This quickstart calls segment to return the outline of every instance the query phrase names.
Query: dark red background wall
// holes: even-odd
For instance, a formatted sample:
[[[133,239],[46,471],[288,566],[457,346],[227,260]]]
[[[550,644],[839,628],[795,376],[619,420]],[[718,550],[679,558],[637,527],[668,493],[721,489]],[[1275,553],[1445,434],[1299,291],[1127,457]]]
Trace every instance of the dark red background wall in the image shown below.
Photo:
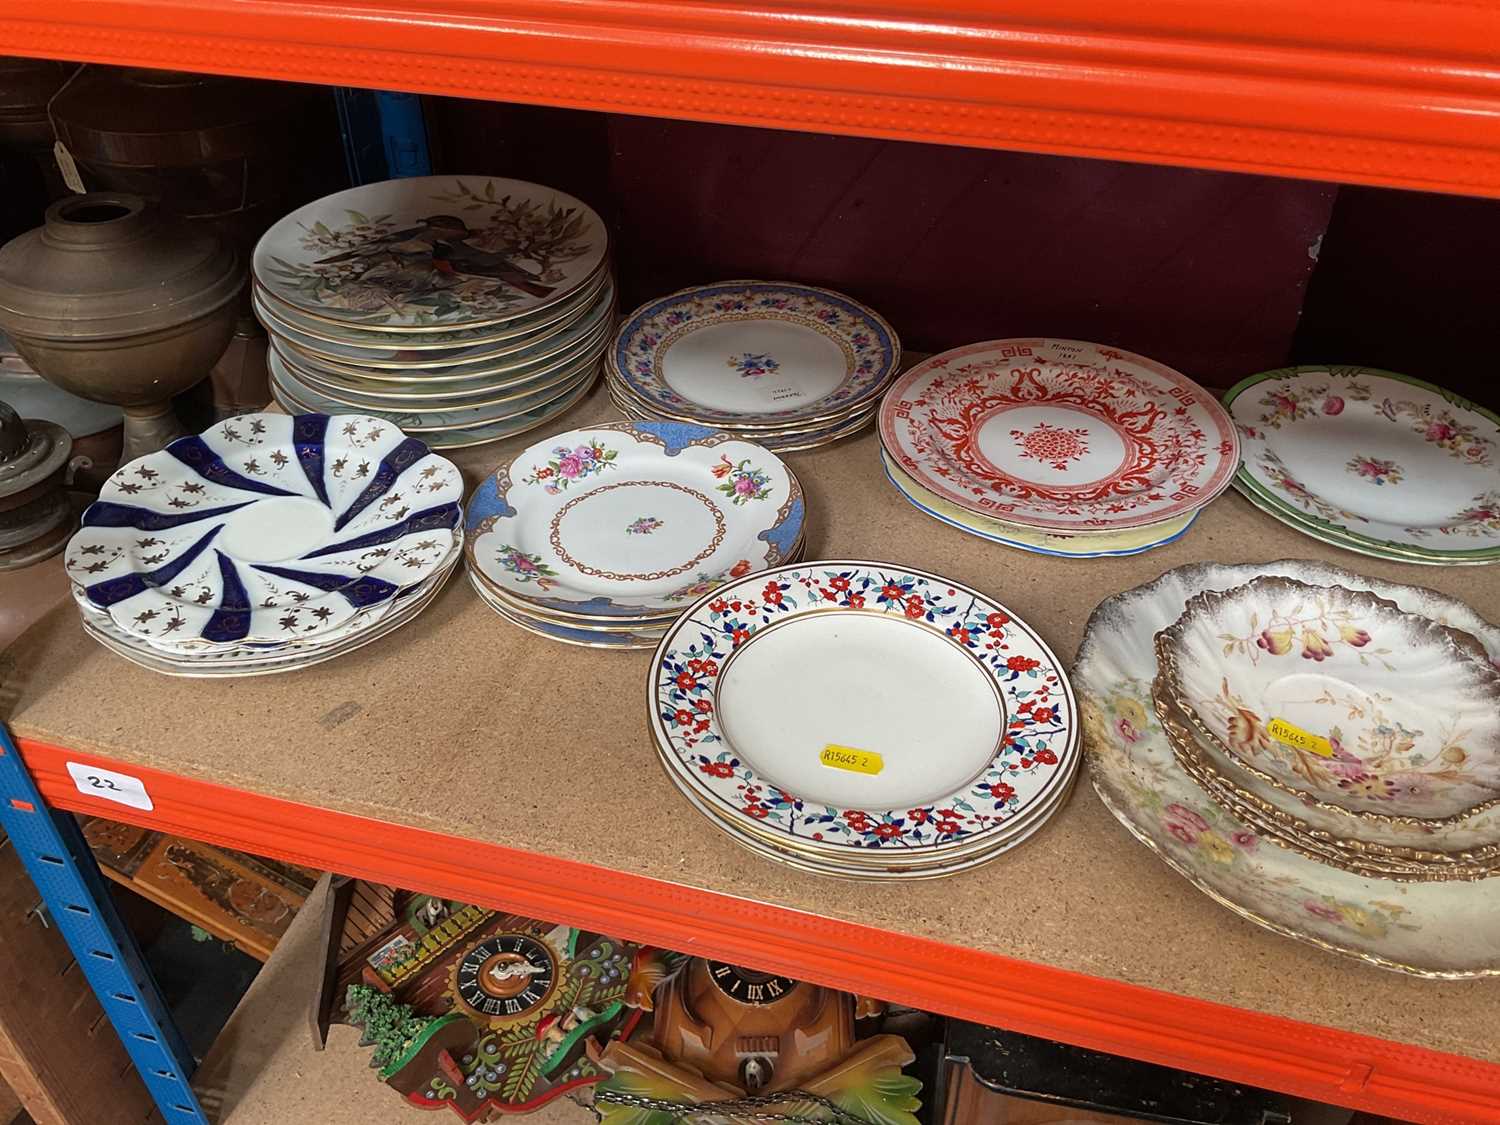
[[[678,287],[732,277],[796,279],[844,289],[887,314],[912,349],[934,350],[1003,335],[1050,334],[1109,342],[1157,357],[1210,384],[1226,385],[1247,374],[1291,362],[1362,363],[1415,374],[1500,408],[1500,384],[1487,357],[1489,341],[1500,321],[1500,202],[1221,173],[459,101],[431,100],[429,114],[438,168],[540,179],[579,194],[605,213],[617,235],[618,267],[626,306]]]

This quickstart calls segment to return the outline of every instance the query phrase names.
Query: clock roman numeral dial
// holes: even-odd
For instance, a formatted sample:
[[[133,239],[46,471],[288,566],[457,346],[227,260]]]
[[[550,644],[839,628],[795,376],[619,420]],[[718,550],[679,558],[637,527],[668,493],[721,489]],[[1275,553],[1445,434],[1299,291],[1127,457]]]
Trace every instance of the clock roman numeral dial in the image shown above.
[[[710,977],[717,988],[726,995],[742,1003],[759,1005],[773,1003],[791,991],[799,983],[792,979],[741,968],[726,963],[706,961]]]

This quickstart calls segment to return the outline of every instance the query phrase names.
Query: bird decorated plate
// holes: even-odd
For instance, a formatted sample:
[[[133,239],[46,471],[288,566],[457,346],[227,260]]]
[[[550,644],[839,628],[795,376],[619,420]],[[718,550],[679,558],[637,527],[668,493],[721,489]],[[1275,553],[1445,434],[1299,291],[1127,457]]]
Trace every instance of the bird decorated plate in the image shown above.
[[[274,321],[265,312],[265,303],[256,301],[256,313],[281,346],[301,357],[304,364],[366,380],[406,383],[436,378],[457,379],[496,374],[538,366],[587,339],[597,336],[601,328],[613,331],[615,289],[611,282],[571,316],[541,332],[502,342],[435,350],[398,349],[342,350],[305,332]]]
[[[705,424],[724,423],[771,428],[846,415],[879,396],[900,364],[900,344],[893,330],[875,312],[839,293],[795,284],[738,281],[683,290],[640,306],[621,326],[607,358],[613,372],[648,409],[673,417]]]
[[[1240,431],[1243,459],[1235,486],[1290,526],[1322,540],[1379,555],[1437,563],[1500,562],[1500,416],[1436,386],[1402,375],[1369,368],[1303,366],[1258,374],[1233,387],[1223,400]]]
[[[535,387],[523,386],[519,395],[503,389],[473,403],[449,402],[439,399],[426,403],[385,403],[350,392],[326,390],[288,366],[273,348],[267,356],[270,375],[284,390],[312,409],[331,413],[338,410],[357,411],[385,417],[411,433],[469,427],[515,417],[554,400],[597,372],[597,360],[585,357],[553,375],[542,378]]]
[[[597,376],[597,368],[589,365],[577,379],[570,380],[542,402],[520,413],[483,422],[467,422],[461,425],[430,429],[430,416],[411,414],[403,410],[366,410],[362,412],[382,419],[394,425],[409,428],[432,448],[453,449],[495,441],[521,434],[559,416],[581,400],[592,387]],[[333,405],[325,396],[299,397],[301,391],[293,391],[273,377],[269,383],[275,401],[290,411],[312,411],[317,409],[312,400]]]
[[[272,334],[290,338],[309,351],[346,362],[361,363],[371,361],[420,363],[487,352],[502,356],[564,331],[590,311],[606,291],[613,298],[613,277],[605,268],[575,294],[535,315],[495,326],[447,332],[383,331],[368,327],[331,322],[300,313],[258,284],[252,286],[252,309]]]
[[[1204,506],[1230,484],[1239,456],[1234,429],[1226,413],[1206,390],[1164,365],[1118,349],[1070,340],[1010,339],[966,346],[931,357],[900,376],[880,405],[881,443],[898,467],[931,492],[968,511],[1031,528],[1072,533],[1133,528],[1181,517]]]
[[[747,818],[818,854],[964,850],[1000,838],[1070,779],[1079,737],[1074,698],[1061,664],[1037,635],[997,601],[938,576],[886,563],[810,562],[739,579],[697,601],[668,632],[653,657],[646,687],[654,736],[668,772],[711,805],[734,818]]]
[[[608,237],[600,216],[580,200],[551,188],[521,181],[478,176],[408,177],[363,185],[319,199],[288,214],[269,229],[256,246],[251,267],[257,281],[273,295],[307,314],[379,327],[442,330],[498,323],[534,314],[568,298],[594,276],[607,255]]]
[[[457,467],[390,423],[364,415],[264,414],[238,416],[121,467],[109,478],[67,548],[64,567],[90,603],[108,611],[113,622],[131,635],[218,643],[276,641],[336,629],[357,614],[435,573],[454,541],[464,487]]]
[[[764,448],[703,427],[678,423],[620,422],[553,435],[523,451],[479,485],[466,507],[466,559],[487,581],[511,595],[548,609],[593,616],[649,616],[685,606],[711,585],[781,563],[797,543],[804,518],[803,490],[781,460]]]
[[[1397,585],[1314,564],[1292,562],[1233,566],[1193,565],[1171,570],[1152,583],[1106,599],[1091,616],[1073,673],[1082,709],[1089,774],[1103,802],[1127,830],[1197,888],[1240,916],[1282,935],[1391,969],[1423,976],[1460,977],[1500,974],[1500,880],[1412,882],[1375,878],[1346,871],[1276,845],[1211,800],[1179,763],[1152,706],[1151,686],[1157,670],[1152,638],[1176,620],[1188,600],[1202,591],[1231,589],[1266,573],[1372,592],[1414,612],[1439,596]],[[1500,631],[1488,625],[1475,632],[1493,659],[1500,655]],[[1465,610],[1460,620],[1471,624],[1475,615]]]

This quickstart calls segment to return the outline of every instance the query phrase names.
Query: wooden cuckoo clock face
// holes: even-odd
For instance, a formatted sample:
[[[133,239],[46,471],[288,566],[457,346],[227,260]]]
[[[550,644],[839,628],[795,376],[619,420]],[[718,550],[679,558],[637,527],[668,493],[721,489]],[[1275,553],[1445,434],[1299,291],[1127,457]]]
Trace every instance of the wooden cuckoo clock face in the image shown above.
[[[791,993],[799,982],[791,978],[755,971],[716,961],[707,961],[709,977],[717,988],[726,996],[741,1003],[756,1005],[771,1004]]]
[[[456,1001],[476,1016],[493,1024],[523,1020],[538,1013],[555,990],[560,975],[557,953],[544,941],[525,933],[501,933],[482,939],[465,951],[455,968],[453,995]]]

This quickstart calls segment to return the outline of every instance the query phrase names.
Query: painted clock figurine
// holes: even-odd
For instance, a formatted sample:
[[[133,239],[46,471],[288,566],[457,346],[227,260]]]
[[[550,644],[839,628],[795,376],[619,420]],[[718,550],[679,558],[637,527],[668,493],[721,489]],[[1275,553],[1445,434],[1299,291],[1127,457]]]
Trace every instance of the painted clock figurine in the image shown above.
[[[467,948],[454,966],[451,993],[456,1005],[465,1010],[470,1017],[497,1026],[531,1018],[542,1010],[556,988],[559,976],[559,956],[546,941],[527,933],[509,932],[485,937]]]

